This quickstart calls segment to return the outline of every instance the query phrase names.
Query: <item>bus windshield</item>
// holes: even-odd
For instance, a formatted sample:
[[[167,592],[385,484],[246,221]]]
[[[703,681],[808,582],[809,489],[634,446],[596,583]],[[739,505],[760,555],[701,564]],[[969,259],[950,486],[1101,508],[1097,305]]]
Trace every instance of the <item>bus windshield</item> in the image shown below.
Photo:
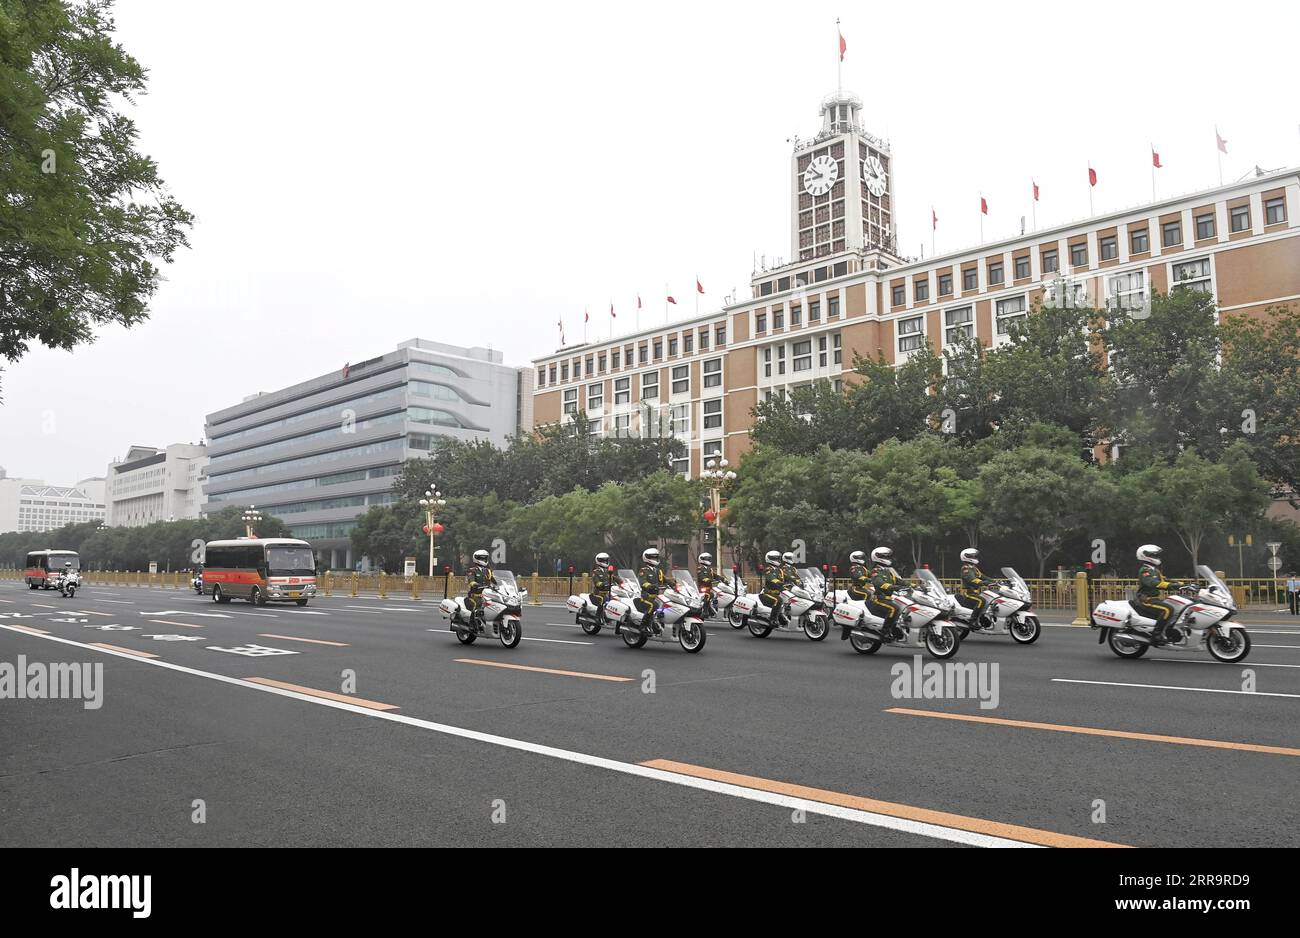
[[[315,573],[314,554],[310,547],[302,546],[269,546],[266,551],[269,576],[311,576]]]

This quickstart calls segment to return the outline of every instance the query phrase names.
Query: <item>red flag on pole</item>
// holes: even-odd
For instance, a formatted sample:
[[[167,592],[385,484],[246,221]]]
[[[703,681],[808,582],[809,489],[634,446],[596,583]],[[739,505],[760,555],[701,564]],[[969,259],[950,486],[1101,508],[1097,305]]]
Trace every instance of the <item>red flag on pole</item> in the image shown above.
[[[1097,184],[1097,173],[1089,164],[1088,170],[1089,186],[1095,187]]]
[[[842,62],[844,59],[847,46],[841,30],[839,33],[839,49],[840,61]]]
[[[697,288],[697,292],[704,295],[705,291],[697,276],[697,282],[696,284]]]
[[[987,216],[988,212],[988,206],[987,201],[982,195],[980,199],[980,205],[981,213]]]
[[[1036,181],[1031,179],[1033,190],[1033,198],[1035,202],[1040,201],[1040,191],[1039,186]]]
[[[1163,168],[1158,151],[1152,148],[1152,159],[1153,167],[1158,169]]]
[[[932,230],[937,230],[937,221],[938,223],[937,215],[935,211],[932,206]]]
[[[637,308],[640,309],[642,308],[642,302],[640,297],[638,293],[637,298]]]
[[[610,308],[610,313],[611,319],[615,319],[616,315],[614,305],[611,301]],[[638,304],[639,307],[639,301]]]
[[[673,296],[669,295],[666,299],[666,302],[670,304],[677,305],[677,302]]]
[[[585,310],[584,311],[584,323],[590,322],[589,321],[589,311]]]
[[[1219,135],[1219,133],[1216,126],[1216,140],[1219,151],[1225,154],[1228,153],[1227,146],[1227,141]]]

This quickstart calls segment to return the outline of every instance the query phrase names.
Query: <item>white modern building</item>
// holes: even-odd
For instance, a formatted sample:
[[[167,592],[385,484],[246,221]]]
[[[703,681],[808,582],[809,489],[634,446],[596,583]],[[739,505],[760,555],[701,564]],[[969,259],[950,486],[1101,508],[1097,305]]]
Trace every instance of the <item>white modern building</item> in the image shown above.
[[[207,454],[204,444],[181,443],[170,445],[163,449],[132,445],[124,458],[109,464],[106,480],[106,524],[116,527],[138,527],[161,521],[199,518],[202,514],[204,502],[203,484],[206,480]]]
[[[56,529],[68,524],[103,521],[105,514],[105,478],[85,478],[70,486],[50,484],[42,480],[8,477],[4,469],[0,467],[0,532],[42,532]]]
[[[209,515],[227,506],[254,507],[287,523],[291,536],[310,540],[327,567],[352,570],[365,560],[353,556],[349,537],[358,517],[372,507],[393,503],[392,486],[406,459],[427,457],[439,437],[488,441],[502,447],[511,436],[531,429],[532,370],[507,366],[500,351],[480,347],[465,348],[415,338],[386,353],[279,390],[259,393],[207,416],[206,433],[209,457],[205,490]]]

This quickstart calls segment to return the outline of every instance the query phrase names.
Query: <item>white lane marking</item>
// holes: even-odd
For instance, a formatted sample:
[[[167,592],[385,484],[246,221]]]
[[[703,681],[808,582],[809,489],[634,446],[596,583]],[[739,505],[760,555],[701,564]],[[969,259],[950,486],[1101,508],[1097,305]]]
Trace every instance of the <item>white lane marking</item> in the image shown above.
[[[589,646],[596,643],[589,642],[558,640],[521,636],[521,640],[526,641],[530,641],[571,645],[580,645]],[[427,629],[428,632],[444,634],[450,637],[455,637],[453,633],[447,630],[437,629]],[[488,636],[479,636],[486,638]]]
[[[1296,645],[1284,645],[1262,644],[1256,644],[1252,643],[1253,648],[1287,649],[1292,650],[1300,650],[1300,646]]]
[[[278,614],[245,612],[230,610],[229,615],[239,615],[261,617],[278,617]]]
[[[330,613],[319,611],[300,609],[285,609],[281,612],[293,614],[299,614],[319,616],[328,616]]]
[[[155,659],[142,658],[129,653],[52,636],[36,637],[259,692],[273,694],[366,717],[385,720],[446,735],[600,769],[779,807],[788,810],[796,810],[920,836],[972,846],[1034,848],[1039,845],[805,799],[691,776],[579,752],[429,721],[389,711],[377,711],[340,701],[331,700]],[[0,626],[11,631],[19,631],[14,627]]]
[[[1159,663],[1180,663],[1204,665],[1214,665],[1223,666],[1220,662],[1209,660],[1197,660],[1162,658],[1152,658],[1147,661]],[[1293,669],[1300,669],[1300,664],[1270,663],[1248,661],[1240,664],[1240,667],[1245,668],[1267,667]],[[1252,646],[1257,648],[1262,646]]]
[[[1052,682],[1063,683],[1126,687],[1149,689],[1158,689],[1239,695],[1257,697],[1271,697],[1294,698],[1300,699],[1300,694],[1294,694],[1207,688],[1115,682],[1096,681],[1054,678]],[[1249,667],[1249,664],[1243,664],[1242,667]]]
[[[105,599],[99,600],[106,603],[123,604],[136,604],[132,601],[128,601]]]
[[[58,606],[33,602],[29,605],[39,608],[51,609],[55,609],[59,608]]]
[[[158,617],[170,615],[177,615],[212,618],[230,618],[228,614],[220,613],[202,612],[198,612],[191,610],[181,610],[174,609],[153,612],[147,611],[139,611],[139,615],[151,617]]]

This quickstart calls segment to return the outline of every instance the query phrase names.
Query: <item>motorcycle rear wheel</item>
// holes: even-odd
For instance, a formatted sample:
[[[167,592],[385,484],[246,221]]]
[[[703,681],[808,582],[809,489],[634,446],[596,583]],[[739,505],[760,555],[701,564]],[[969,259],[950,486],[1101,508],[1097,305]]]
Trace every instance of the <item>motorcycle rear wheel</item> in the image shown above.
[[[766,638],[770,634],[774,627],[771,622],[764,622],[755,617],[750,617],[747,623],[749,632],[756,638]]]
[[[597,622],[592,620],[579,617],[579,624],[582,630],[585,634],[594,636],[601,631],[601,625]]]
[[[636,649],[643,647],[646,643],[648,639],[648,634],[636,628],[625,628],[621,630],[621,635],[626,645],[631,648]]]
[[[1129,640],[1119,637],[1120,633],[1115,629],[1109,629],[1107,636],[1107,644],[1115,655],[1123,659],[1139,659],[1151,648],[1149,644]]]
[[[850,634],[849,640],[855,651],[861,654],[868,655],[875,654],[882,646],[881,640],[871,639],[855,632]]]
[[[457,630],[456,633],[458,639],[462,644],[471,645],[476,641],[477,635],[473,632],[462,630]]]

